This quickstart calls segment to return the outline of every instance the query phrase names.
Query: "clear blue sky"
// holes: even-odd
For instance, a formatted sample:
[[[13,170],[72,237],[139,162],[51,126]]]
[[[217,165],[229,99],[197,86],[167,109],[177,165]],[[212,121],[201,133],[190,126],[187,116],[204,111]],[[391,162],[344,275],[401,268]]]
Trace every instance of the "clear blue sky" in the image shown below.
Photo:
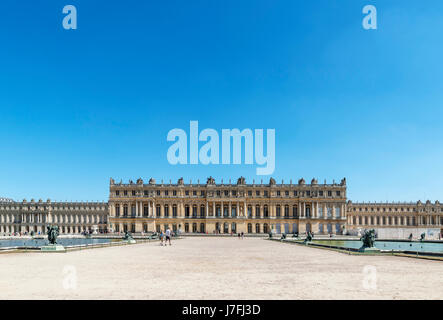
[[[309,182],[313,177],[330,182],[348,177],[348,198],[353,200],[390,201],[443,200],[443,61],[443,1],[369,0],[262,1],[258,0],[182,1],[59,1],[30,1],[2,0],[0,4],[0,151],[0,195],[20,200],[24,198],[63,200],[107,200],[110,177],[123,180],[154,177],[156,181],[183,178],[204,181],[211,174],[218,182],[245,176],[248,182],[270,178],[255,176],[256,165],[203,165],[171,166],[167,160],[167,132],[174,128],[182,128],[189,132],[189,120],[198,120],[200,128],[214,128],[220,132],[224,128],[276,128],[276,168],[273,176],[277,181],[304,178]],[[378,31],[362,29],[362,7],[367,4],[376,5],[378,12]],[[74,4],[78,11],[78,30],[62,29],[63,5]]]

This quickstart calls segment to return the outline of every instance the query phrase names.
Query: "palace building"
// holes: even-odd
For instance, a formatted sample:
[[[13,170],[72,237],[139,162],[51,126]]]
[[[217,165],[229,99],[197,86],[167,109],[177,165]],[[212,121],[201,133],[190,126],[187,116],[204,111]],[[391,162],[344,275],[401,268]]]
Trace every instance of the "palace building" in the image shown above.
[[[185,233],[229,234],[243,232],[247,234],[266,234],[272,231],[278,233],[304,233],[311,230],[315,234],[345,234],[358,235],[365,229],[375,229],[380,238],[407,238],[411,233],[415,239],[425,232],[428,238],[439,238],[443,230],[443,207],[440,202],[388,203],[354,203],[347,199],[347,187],[345,178],[338,183],[320,183],[314,178],[308,185],[302,177],[296,184],[277,183],[272,177],[267,183],[246,183],[245,178],[241,177],[234,183],[218,183],[210,176],[204,184],[190,182],[186,185],[181,177],[176,183],[157,183],[152,177],[147,184],[140,178],[136,182],[122,183],[110,179],[108,202],[75,202],[27,201],[17,202],[11,199],[0,198],[0,235],[18,233],[45,233],[47,225],[54,224],[59,225],[61,234],[79,234],[84,232],[95,233],[129,231],[135,233],[164,231],[168,228]]]
[[[58,225],[60,234],[79,234],[83,232],[98,233],[107,231],[108,206],[106,202],[51,202],[49,199],[43,203],[42,199],[36,202],[33,198],[30,202],[24,200],[21,202],[16,202],[10,199],[0,198],[0,234],[25,233],[46,234],[46,226],[53,224]]]
[[[342,233],[346,222],[346,178],[338,184],[319,184],[315,178],[307,185],[304,179],[300,179],[297,184],[278,184],[272,177],[267,184],[247,184],[244,177],[239,178],[235,184],[216,184],[214,179],[210,177],[205,184],[185,184],[182,178],[175,184],[157,184],[153,178],[146,185],[141,178],[134,183],[130,180],[129,184],[117,183],[112,179],[110,180],[109,209],[109,229],[115,231],[148,232],[164,230],[169,227],[174,231],[208,233],[267,233],[273,230],[278,233],[287,233],[313,231],[317,233]]]
[[[424,203],[420,201],[413,203],[354,203],[350,201],[347,202],[347,217],[346,226],[349,233],[359,229],[376,229],[379,237],[394,238],[405,238],[412,233],[414,237],[418,237],[422,232],[428,232],[428,237],[434,235],[434,239],[443,232],[443,206],[437,201],[432,204],[429,200]]]

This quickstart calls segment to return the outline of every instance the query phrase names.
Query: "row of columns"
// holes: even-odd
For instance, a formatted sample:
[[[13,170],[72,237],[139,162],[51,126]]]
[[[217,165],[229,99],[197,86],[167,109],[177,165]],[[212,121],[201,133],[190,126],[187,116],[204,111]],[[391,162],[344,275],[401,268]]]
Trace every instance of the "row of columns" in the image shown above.
[[[389,225],[412,226],[412,225],[419,226],[443,226],[443,217],[437,215],[431,216],[397,216],[397,223],[395,223],[395,216],[384,216],[380,215],[374,216],[368,216],[352,215],[354,216],[349,216],[347,221],[349,225]],[[373,223],[371,223],[371,217],[373,217]],[[434,223],[432,223],[432,217],[434,217]],[[391,224],[389,224],[389,218],[391,218]],[[413,218],[415,218],[415,224],[413,224]],[[367,219],[367,223],[365,223],[365,216]],[[377,216],[379,219],[379,223],[377,223]],[[385,218],[385,223],[383,224],[383,218]],[[355,217],[355,223],[353,222]],[[361,218],[361,223],[359,222]],[[403,217],[403,224],[402,222]]]
[[[232,201],[206,201],[204,205],[205,209],[205,217],[217,216],[216,208],[220,206],[220,217],[224,217],[225,205],[228,207],[228,216],[232,216],[232,208],[236,208],[235,216],[240,217],[247,217],[248,207],[251,205],[252,217],[257,217],[257,204],[260,209],[260,217],[264,217],[264,209],[268,207],[268,216],[272,217],[276,217],[276,212],[277,204],[272,205],[247,203],[238,201],[233,203]],[[111,205],[111,216],[117,216],[116,211],[116,205],[120,205],[119,212],[119,216],[132,216],[141,217],[146,216],[144,208],[147,204],[147,216],[152,216],[157,217],[157,205],[160,205],[160,217],[165,217],[165,204],[169,207],[168,217],[172,217],[173,204],[151,201],[137,201],[135,204],[135,214],[132,212],[134,204],[130,202]],[[302,202],[296,205],[288,205],[290,210],[297,206],[298,213],[298,217],[304,217],[319,218],[317,217],[329,218],[327,208],[331,209],[331,217],[343,216],[345,209],[344,203],[328,205],[326,203],[320,204],[317,202]],[[181,202],[176,205],[178,217],[185,217],[185,206],[189,204],[189,216],[192,216],[193,207],[197,205],[197,216],[201,216],[200,212],[202,204]],[[280,205],[280,216],[284,217],[285,204]],[[127,205],[127,215],[124,214],[124,205]],[[319,215],[319,208],[321,205],[321,215]],[[337,216],[337,207],[340,212]],[[289,217],[294,215],[289,212]],[[309,207],[309,213],[306,211]]]

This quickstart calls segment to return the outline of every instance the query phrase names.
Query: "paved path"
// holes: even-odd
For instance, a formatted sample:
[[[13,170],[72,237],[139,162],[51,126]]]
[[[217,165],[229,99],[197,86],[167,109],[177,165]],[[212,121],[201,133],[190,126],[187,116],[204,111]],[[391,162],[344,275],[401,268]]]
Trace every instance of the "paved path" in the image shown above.
[[[443,299],[443,263],[438,261],[386,256],[354,256],[321,249],[310,248],[253,238],[208,238],[192,237],[172,242],[173,246],[161,247],[158,242],[119,247],[94,249],[64,253],[17,253],[0,255],[0,299],[216,299],[433,299]],[[376,267],[377,289],[365,289],[363,285],[365,265]]]

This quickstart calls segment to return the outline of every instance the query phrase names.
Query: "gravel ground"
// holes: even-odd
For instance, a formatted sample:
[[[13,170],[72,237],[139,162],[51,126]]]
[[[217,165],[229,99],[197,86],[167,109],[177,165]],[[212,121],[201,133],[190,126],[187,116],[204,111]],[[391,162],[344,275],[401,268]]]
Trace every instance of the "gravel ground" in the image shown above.
[[[443,299],[443,262],[392,256],[358,256],[339,253],[332,251],[287,244],[255,238],[213,238],[191,237],[173,241],[172,246],[160,246],[158,242],[62,253],[13,253],[0,255],[0,299]]]

